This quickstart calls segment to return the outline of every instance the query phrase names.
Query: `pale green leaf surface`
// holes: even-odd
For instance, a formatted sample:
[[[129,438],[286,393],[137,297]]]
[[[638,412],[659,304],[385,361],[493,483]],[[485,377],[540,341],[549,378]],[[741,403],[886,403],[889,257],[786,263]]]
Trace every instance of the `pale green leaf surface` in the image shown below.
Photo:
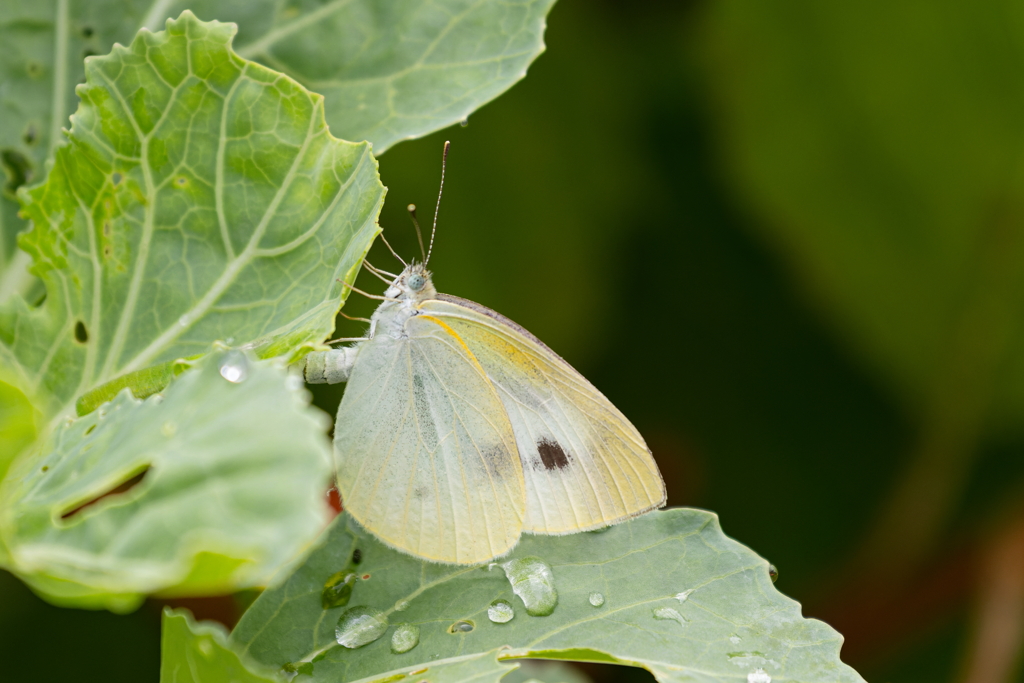
[[[315,539],[327,519],[323,491],[332,471],[323,414],[308,406],[308,393],[274,361],[251,361],[239,351],[216,352],[200,367],[177,378],[162,396],[139,402],[127,389],[91,415],[62,423],[43,444],[41,454],[31,453],[17,460],[0,488],[0,538],[7,547],[9,567],[39,593],[56,604],[126,611],[135,607],[145,594],[186,595],[223,594],[244,587],[265,585]],[[102,497],[145,470],[143,480],[126,491]],[[238,383],[224,379],[230,367],[239,367],[245,375]]]
[[[614,662],[645,667],[663,681],[747,681],[747,675],[761,667],[775,680],[854,683],[863,680],[838,658],[842,637],[824,623],[802,618],[799,604],[774,590],[764,559],[723,535],[713,514],[697,510],[679,509],[652,513],[599,533],[559,537],[526,535],[510,557],[536,556],[551,565],[559,602],[551,616],[530,617],[499,567],[454,567],[421,562],[383,546],[343,514],[328,531],[320,546],[286,582],[265,592],[246,613],[231,637],[252,658],[274,668],[324,655],[314,663],[311,681],[345,681],[384,675],[420,662],[427,664],[481,652],[500,652],[501,656]],[[345,607],[322,610],[320,593],[327,579],[347,566],[357,548],[361,554],[357,580],[348,607],[359,605],[383,610],[391,625],[383,637],[359,649],[349,650],[335,643],[335,626]],[[420,645],[405,654],[391,654],[390,640],[395,624],[404,622],[420,626]],[[506,624],[491,623],[486,608],[497,598],[510,601],[516,616]],[[449,633],[450,626],[458,620],[474,622],[473,631]],[[588,598],[595,590],[604,596],[604,605],[594,608]],[[675,610],[681,620],[654,618],[666,610]]]
[[[13,386],[0,382],[0,481],[4,477],[11,462],[21,451],[34,441],[38,427],[36,423],[39,417],[25,395]]]
[[[278,683],[284,679],[274,672],[261,670],[250,662],[244,662],[228,643],[228,635],[223,626],[215,622],[196,622],[187,611],[164,608],[162,622],[160,683]]]
[[[205,20],[233,21],[239,25],[238,52],[284,73],[327,98],[326,113],[333,135],[351,141],[369,140],[378,154],[402,139],[417,137],[457,122],[513,85],[542,51],[545,17],[554,0],[331,0],[326,2],[257,0],[199,0],[195,2],[139,0],[19,0],[5,3],[0,23],[0,148],[27,165],[28,183],[43,180],[44,164],[76,104],[74,85],[84,80],[83,56],[106,53],[115,42],[129,43],[139,28],[162,29],[165,20],[188,8]],[[16,204],[9,193],[0,200],[0,275],[14,248],[14,235],[25,224],[15,217]]]
[[[737,182],[763,219],[754,222],[796,267],[848,343],[863,356],[915,414],[929,411],[928,401],[945,401],[964,413],[981,412],[985,421],[1019,432],[1024,423],[1024,347],[1019,342],[1024,286],[1020,265],[1024,258],[1024,187],[1019,151],[1024,145],[1024,90],[1018,77],[1024,60],[1024,12],[1018,3],[992,3],[977,7],[953,2],[925,3],[877,0],[858,3],[728,1],[711,4],[699,36],[709,82],[718,98],[717,117]],[[944,381],[952,398],[933,398]]]
[[[259,683],[284,681],[289,679],[278,671],[269,670],[239,655],[220,624],[209,622],[195,622],[187,611],[165,609],[163,616],[161,667],[161,683]],[[494,653],[483,653],[452,659],[426,667],[414,667],[398,673],[396,680],[417,671],[411,680],[417,683],[496,683],[516,665],[499,662]],[[352,681],[349,683],[370,683],[366,681]],[[376,677],[376,683],[386,683]],[[525,679],[517,678],[515,683]],[[578,683],[574,680],[565,683]]]
[[[46,283],[47,300],[36,310],[16,298],[0,309],[0,370],[49,416],[67,414],[76,397],[123,374],[206,351],[214,339],[233,344],[255,343],[261,356],[291,355],[322,341],[330,332],[344,292],[338,278],[351,279],[377,231],[376,219],[384,193],[369,146],[333,139],[323,121],[323,100],[286,77],[237,56],[230,49],[234,26],[200,22],[187,11],[160,33],[143,32],[127,47],[116,46],[110,55],[87,60],[87,84],[77,89],[82,102],[72,121],[69,144],[60,148],[46,183],[21,195],[34,227],[19,242],[35,259],[34,271]]]

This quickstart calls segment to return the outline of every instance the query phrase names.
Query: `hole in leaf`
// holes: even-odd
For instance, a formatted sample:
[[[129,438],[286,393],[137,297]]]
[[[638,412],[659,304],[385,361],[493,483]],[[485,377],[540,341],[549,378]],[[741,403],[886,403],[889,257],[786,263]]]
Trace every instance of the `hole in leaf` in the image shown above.
[[[113,185],[115,186],[119,185],[123,177],[121,173],[115,171],[111,176],[111,180]]]
[[[26,68],[28,75],[32,78],[37,78],[42,75],[43,70],[41,65],[37,62],[33,61],[27,62]]]
[[[83,435],[87,436],[88,435],[92,433],[95,429],[97,425],[93,424],[88,427],[85,431]]]
[[[474,622],[469,620],[461,620],[455,622],[449,627],[448,632],[452,634],[468,633],[473,631],[475,627]]]
[[[178,187],[184,187],[188,184],[188,180],[184,176],[180,176],[174,180]]]
[[[103,246],[103,254],[105,258],[109,259],[112,255],[112,247],[109,243]]]
[[[88,340],[88,331],[83,321],[80,320],[76,322],[74,329],[74,335],[75,339],[78,343],[85,344]]]
[[[85,39],[91,38],[94,34],[94,29],[90,26],[86,25],[81,28],[81,34]]]
[[[134,475],[125,481],[109,490],[75,507],[69,511],[61,515],[61,520],[66,521],[82,512],[82,511],[108,497],[120,494],[124,494],[140,484],[151,469],[148,465],[142,471]]]
[[[362,560],[362,551],[358,548],[353,551],[352,558],[351,562],[354,564],[359,564]]]
[[[38,140],[39,134],[36,125],[30,122],[23,133],[22,138],[25,144],[31,146],[35,144]]]
[[[5,191],[13,195],[20,186],[28,182],[32,176],[32,164],[26,156],[16,150],[10,149],[4,149],[0,151],[0,162],[7,176],[7,182],[4,187]]]

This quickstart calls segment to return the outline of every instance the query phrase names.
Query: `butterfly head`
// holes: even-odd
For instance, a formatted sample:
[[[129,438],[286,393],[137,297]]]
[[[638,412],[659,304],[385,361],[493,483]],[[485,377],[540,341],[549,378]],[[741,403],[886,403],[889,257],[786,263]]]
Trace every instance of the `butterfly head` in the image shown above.
[[[423,264],[413,263],[404,269],[392,284],[387,295],[395,298],[419,301],[436,297],[436,290],[433,285],[430,271],[425,268]]]

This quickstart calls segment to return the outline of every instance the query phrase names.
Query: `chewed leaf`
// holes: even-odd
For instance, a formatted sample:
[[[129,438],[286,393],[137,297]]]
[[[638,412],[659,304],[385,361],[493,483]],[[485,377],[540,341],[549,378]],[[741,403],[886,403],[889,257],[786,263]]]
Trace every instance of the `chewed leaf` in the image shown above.
[[[601,532],[568,536],[526,536],[509,557],[496,564],[466,568],[424,563],[385,547],[345,515],[339,517],[306,562],[283,584],[264,592],[243,617],[231,637],[243,652],[270,667],[292,662],[311,662],[308,680],[330,682],[389,676],[419,662],[425,666],[476,653],[492,652],[504,658],[543,658],[616,663],[645,667],[661,681],[740,682],[755,674],[758,681],[801,681],[805,683],[864,683],[861,678],[838,658],[842,637],[822,622],[801,617],[800,605],[775,590],[765,560],[723,534],[714,514],[689,508],[651,513]],[[354,650],[338,645],[340,619],[354,604],[390,625],[374,640]],[[321,595],[325,582],[348,564],[358,549],[361,561],[347,607],[324,607]],[[418,628],[418,645],[394,655],[393,641],[398,628]],[[539,598],[554,603],[550,611],[530,608]]]
[[[0,309],[0,362],[5,380],[24,390],[47,417],[68,413],[77,397],[122,375],[207,351],[216,339],[235,345],[254,343],[260,356],[290,356],[328,336],[345,291],[340,280],[351,279],[378,230],[376,221],[384,194],[370,146],[332,138],[323,119],[323,99],[284,75],[238,57],[231,49],[234,25],[200,21],[187,11],[158,33],[142,32],[126,47],[115,45],[109,56],[89,58],[67,145],[59,149],[46,183],[20,195],[33,227],[19,242],[34,258],[34,273],[46,283],[46,301],[36,310],[17,298]]]
[[[317,536],[327,515],[322,493],[332,469],[322,414],[309,407],[305,390],[272,361],[257,361],[238,351],[217,352],[173,383],[164,394],[139,402],[126,390],[91,415],[59,425],[39,454],[17,460],[0,489],[0,545],[7,546],[9,568],[50,601],[63,605],[130,610],[147,594],[219,594],[266,583]]]
[[[0,20],[0,40],[11,68],[0,96],[0,162],[7,187],[0,194],[0,300],[4,300],[5,269],[15,254],[14,235],[28,225],[16,217],[17,203],[11,193],[20,183],[36,184],[44,179],[45,166],[76,103],[74,87],[84,79],[83,55],[107,53],[115,42],[129,44],[140,27],[158,31],[167,19],[189,8],[202,18],[234,22],[240,27],[235,47],[241,55],[283,72],[312,90],[326,95],[326,117],[335,136],[351,141],[369,140],[378,154],[402,139],[418,137],[458,122],[517,82],[544,48],[545,17],[554,0],[404,0],[400,2],[360,0],[308,3],[255,0],[227,3],[217,0],[121,0],[114,12],[103,2],[8,3]],[[12,281],[22,269],[12,261],[9,272]]]

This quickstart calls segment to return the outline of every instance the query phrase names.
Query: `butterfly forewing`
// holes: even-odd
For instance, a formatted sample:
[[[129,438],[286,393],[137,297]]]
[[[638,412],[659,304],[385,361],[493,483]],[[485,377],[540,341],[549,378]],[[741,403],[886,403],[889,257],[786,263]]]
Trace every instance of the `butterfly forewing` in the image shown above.
[[[338,414],[335,433],[335,451],[339,487],[345,509],[366,528],[397,549],[436,561],[464,564],[486,561],[513,548],[521,534],[525,504],[525,487],[513,431],[501,399],[479,364],[460,339],[448,326],[427,316],[416,316],[404,325],[408,337],[401,340],[382,335],[362,344]]]
[[[472,302],[441,294],[439,298],[421,303],[420,311],[445,323],[467,344],[497,390],[512,425],[524,473],[527,500],[524,531],[549,534],[570,533],[612,524],[665,504],[665,486],[651,454],[637,430],[594,386],[530,333],[498,313]]]

